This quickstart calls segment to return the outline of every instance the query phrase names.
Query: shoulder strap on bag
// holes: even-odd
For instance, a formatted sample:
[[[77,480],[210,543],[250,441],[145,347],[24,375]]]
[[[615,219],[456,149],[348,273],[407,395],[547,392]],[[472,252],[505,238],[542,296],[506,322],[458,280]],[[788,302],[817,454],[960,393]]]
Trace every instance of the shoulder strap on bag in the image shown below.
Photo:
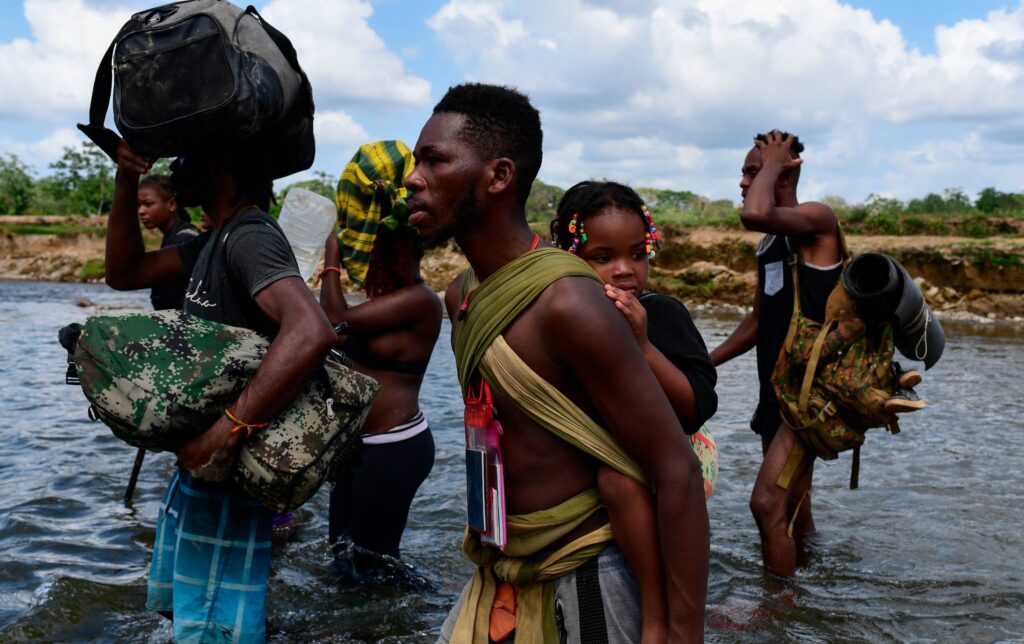
[[[841,260],[844,265],[848,264],[852,258],[841,224],[837,219],[837,235],[839,243],[841,258]]]
[[[268,35],[278,48],[289,64],[300,77],[303,116],[313,117],[314,108],[311,85],[306,74],[299,64],[296,51],[289,38],[266,21],[253,5],[248,5],[245,12],[257,19]]]
[[[89,113],[89,125],[78,123],[78,128],[116,163],[117,159],[117,149],[121,138],[114,132],[104,126],[105,119],[109,104],[112,87],[112,67],[111,60],[117,39],[115,38],[102,57],[95,78]]]
[[[788,352],[791,348],[794,340],[798,324],[798,320],[800,315],[800,303],[799,274],[798,267],[802,260],[797,247],[791,249],[791,253],[787,261],[791,268],[792,280],[793,302],[792,311],[789,328],[783,345],[784,351]]]
[[[78,128],[116,163],[118,146],[121,138],[118,134],[104,126],[112,92],[113,70],[112,58],[115,46],[125,36],[142,28],[151,15],[152,11],[141,18],[138,14],[132,17],[119,31],[101,58],[95,77],[90,105],[88,124],[77,123]],[[162,8],[152,10],[156,11]]]

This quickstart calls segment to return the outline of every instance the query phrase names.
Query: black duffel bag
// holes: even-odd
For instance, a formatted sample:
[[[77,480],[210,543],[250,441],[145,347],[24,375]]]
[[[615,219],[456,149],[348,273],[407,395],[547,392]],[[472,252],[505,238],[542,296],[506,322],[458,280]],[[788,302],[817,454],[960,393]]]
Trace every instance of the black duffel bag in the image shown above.
[[[310,168],[315,152],[312,123],[314,109],[311,86],[289,39],[265,21],[251,5],[244,10],[225,0],[186,0],[135,13],[121,29],[100,61],[93,89],[88,125],[77,126],[116,161],[118,135],[104,127],[113,79],[114,122],[131,148],[150,158],[172,157],[207,150],[213,145],[256,139],[267,149],[272,179]]]

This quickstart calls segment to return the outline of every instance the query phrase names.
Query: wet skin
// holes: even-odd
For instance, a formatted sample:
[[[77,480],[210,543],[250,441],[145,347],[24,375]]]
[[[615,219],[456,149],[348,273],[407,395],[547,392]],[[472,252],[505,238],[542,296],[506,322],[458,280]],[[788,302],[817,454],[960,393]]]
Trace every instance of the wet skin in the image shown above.
[[[533,370],[611,432],[649,475],[656,489],[661,543],[663,551],[673,639],[697,641],[702,631],[708,569],[708,528],[700,469],[667,399],[645,362],[629,326],[596,281],[582,277],[564,277],[551,285],[502,333],[510,346]],[[518,197],[515,164],[508,158],[481,160],[461,136],[462,114],[438,113],[427,120],[415,147],[418,166],[405,182],[410,192],[411,223],[436,242],[452,233],[481,281],[528,250],[533,239]],[[504,431],[502,445],[506,474],[507,508],[510,513],[526,513],[552,507],[596,485],[597,462],[545,430],[516,409],[510,400],[497,396],[496,404]],[[456,328],[461,277],[446,291],[445,304]],[[554,546],[589,532],[607,520],[601,512]]]
[[[442,317],[442,305],[436,293],[423,283],[406,286],[351,307],[346,302],[341,289],[339,275],[333,271],[324,273],[320,302],[333,325],[343,321],[349,325],[339,339],[343,349],[348,333],[362,334],[374,355],[402,361],[417,361],[429,359],[440,332]],[[378,434],[406,422],[419,411],[418,398],[424,375],[407,374],[374,367],[352,360],[355,369],[374,378],[380,386],[361,431],[365,434]],[[340,266],[340,252],[337,237],[332,234],[326,242],[325,266]],[[410,264],[411,281],[420,276],[419,261]]]

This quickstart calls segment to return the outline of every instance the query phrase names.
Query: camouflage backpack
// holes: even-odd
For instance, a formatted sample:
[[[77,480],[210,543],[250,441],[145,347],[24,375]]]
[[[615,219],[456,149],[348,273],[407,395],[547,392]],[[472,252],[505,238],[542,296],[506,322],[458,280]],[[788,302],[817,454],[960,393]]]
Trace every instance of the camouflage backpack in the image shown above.
[[[893,365],[894,345],[892,325],[869,324],[857,314],[854,304],[841,283],[837,283],[827,301],[824,324],[818,324],[801,313],[798,277],[799,251],[790,257],[794,296],[793,313],[788,333],[772,374],[772,383],[779,401],[783,420],[794,430],[804,447],[825,460],[835,459],[840,452],[860,447],[869,428],[886,427],[893,433],[899,432],[896,416],[883,407],[897,385]],[[850,255],[840,233],[844,264]],[[779,484],[787,488],[788,482],[780,479]],[[850,485],[856,488],[855,473]]]
[[[158,451],[171,451],[210,427],[239,394],[259,366],[269,347],[269,341],[254,331],[216,323],[177,311],[162,311],[151,313],[91,317],[85,324],[74,351],[75,365],[85,397],[92,403],[90,414],[106,423],[117,437],[132,445]],[[329,359],[290,405],[243,443],[231,476],[247,492],[278,512],[292,509],[309,500],[335,467],[356,451],[361,443],[359,432],[378,386],[375,381]]]

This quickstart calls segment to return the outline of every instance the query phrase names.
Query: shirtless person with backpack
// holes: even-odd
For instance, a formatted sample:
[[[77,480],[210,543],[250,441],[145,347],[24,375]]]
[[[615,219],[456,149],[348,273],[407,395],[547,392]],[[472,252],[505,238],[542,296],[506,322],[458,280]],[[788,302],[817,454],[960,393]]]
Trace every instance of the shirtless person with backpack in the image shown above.
[[[788,260],[796,249],[803,262],[798,266],[801,309],[806,317],[822,323],[827,299],[840,278],[843,263],[838,221],[831,208],[820,202],[798,202],[797,189],[804,146],[796,136],[774,130],[756,137],[754,146],[745,157],[740,185],[744,201],[740,220],[746,229],[766,233],[757,250],[758,284],[752,310],[727,340],[710,353],[716,367],[756,346],[760,395],[750,427],[761,436],[764,459],[752,492],[750,506],[760,531],[764,564],[770,572],[791,577],[795,570],[798,545],[814,531],[809,495],[815,455],[806,451],[792,472],[792,484],[785,488],[776,485],[789,459],[798,436],[782,420],[771,380],[773,368],[784,342],[793,312],[793,284]]]

